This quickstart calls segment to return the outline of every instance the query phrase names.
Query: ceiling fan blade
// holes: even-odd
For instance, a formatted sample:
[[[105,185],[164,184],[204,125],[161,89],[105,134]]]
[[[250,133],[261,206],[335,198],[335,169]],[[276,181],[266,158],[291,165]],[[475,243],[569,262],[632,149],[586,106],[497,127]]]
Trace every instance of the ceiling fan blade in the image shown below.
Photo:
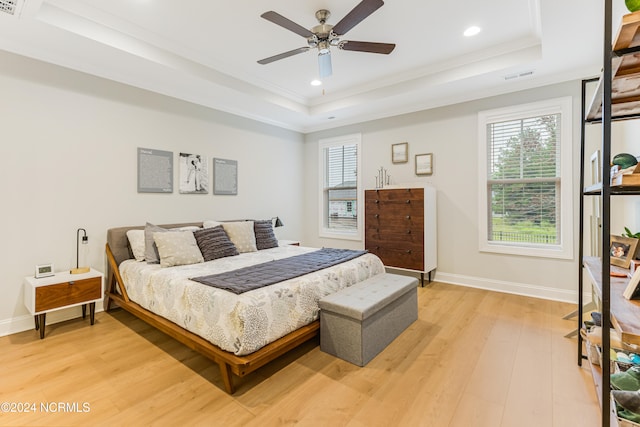
[[[311,47],[306,46],[276,55],[256,61],[260,64],[264,65],[282,59],[301,53],[308,51]]]
[[[396,45],[388,43],[367,42],[357,41],[349,41],[345,40],[340,43],[339,48],[343,50],[365,52],[383,54],[387,54],[391,53],[394,49]]]
[[[277,13],[273,11],[269,11],[262,14],[261,17],[267,20],[293,32],[303,37],[308,38],[313,36],[313,33],[309,30]]]
[[[340,36],[345,34],[352,28],[374,12],[384,4],[384,0],[363,0],[332,28],[333,32]]]
[[[332,75],[332,71],[331,58],[330,52],[325,53],[319,53],[318,55],[319,73],[319,77],[322,78],[328,77]]]

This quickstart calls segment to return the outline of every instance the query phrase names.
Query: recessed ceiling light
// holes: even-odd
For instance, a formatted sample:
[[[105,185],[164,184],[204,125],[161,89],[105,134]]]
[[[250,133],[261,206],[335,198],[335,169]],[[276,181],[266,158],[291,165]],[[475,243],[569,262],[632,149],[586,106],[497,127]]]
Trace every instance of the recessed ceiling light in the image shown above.
[[[477,35],[480,31],[481,33],[481,28],[476,26],[471,26],[464,31],[464,36],[469,37]]]
[[[322,81],[315,79],[317,80],[313,80],[309,83],[313,86],[318,86],[322,85]]]

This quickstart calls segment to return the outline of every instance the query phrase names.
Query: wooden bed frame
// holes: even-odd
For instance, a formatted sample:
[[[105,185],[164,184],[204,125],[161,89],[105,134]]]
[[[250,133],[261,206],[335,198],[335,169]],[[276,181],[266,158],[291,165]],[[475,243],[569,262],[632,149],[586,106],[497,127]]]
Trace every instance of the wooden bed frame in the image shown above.
[[[128,248],[126,231],[133,229],[144,229],[144,225],[109,229],[107,233],[106,253],[108,264],[107,278],[108,282],[106,312],[110,311],[113,302],[123,309],[170,336],[192,349],[204,355],[218,364],[226,393],[234,394],[234,387],[232,379],[232,373],[240,378],[254,371],[319,334],[319,321],[317,320],[283,337],[248,355],[240,356],[222,349],[199,336],[156,314],[146,309],[129,299],[118,266],[125,259],[132,258]],[[162,225],[162,227],[169,228],[193,225],[201,226],[201,223],[179,224]]]

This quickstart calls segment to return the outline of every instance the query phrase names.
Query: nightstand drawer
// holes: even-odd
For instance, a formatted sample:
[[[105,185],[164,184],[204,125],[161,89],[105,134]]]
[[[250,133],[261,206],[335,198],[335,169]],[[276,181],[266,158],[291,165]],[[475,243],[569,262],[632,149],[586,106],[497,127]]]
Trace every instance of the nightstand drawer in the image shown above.
[[[35,311],[38,312],[90,301],[102,298],[102,277],[87,278],[89,279],[76,280],[45,286],[40,286],[35,289]]]

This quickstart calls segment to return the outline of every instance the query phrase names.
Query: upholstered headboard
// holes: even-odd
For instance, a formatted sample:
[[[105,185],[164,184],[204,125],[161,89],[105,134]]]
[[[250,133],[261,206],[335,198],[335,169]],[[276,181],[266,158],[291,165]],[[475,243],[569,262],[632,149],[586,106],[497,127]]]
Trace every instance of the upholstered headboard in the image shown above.
[[[127,231],[134,229],[140,230],[145,228],[145,224],[138,226],[134,226],[111,228],[107,230],[107,242],[114,256],[115,261],[118,265],[125,260],[133,258],[130,248],[127,236],[126,235]],[[202,227],[203,223],[201,222],[193,222],[191,223],[167,224],[161,224],[158,226],[165,228],[172,228],[188,226],[195,226]]]

